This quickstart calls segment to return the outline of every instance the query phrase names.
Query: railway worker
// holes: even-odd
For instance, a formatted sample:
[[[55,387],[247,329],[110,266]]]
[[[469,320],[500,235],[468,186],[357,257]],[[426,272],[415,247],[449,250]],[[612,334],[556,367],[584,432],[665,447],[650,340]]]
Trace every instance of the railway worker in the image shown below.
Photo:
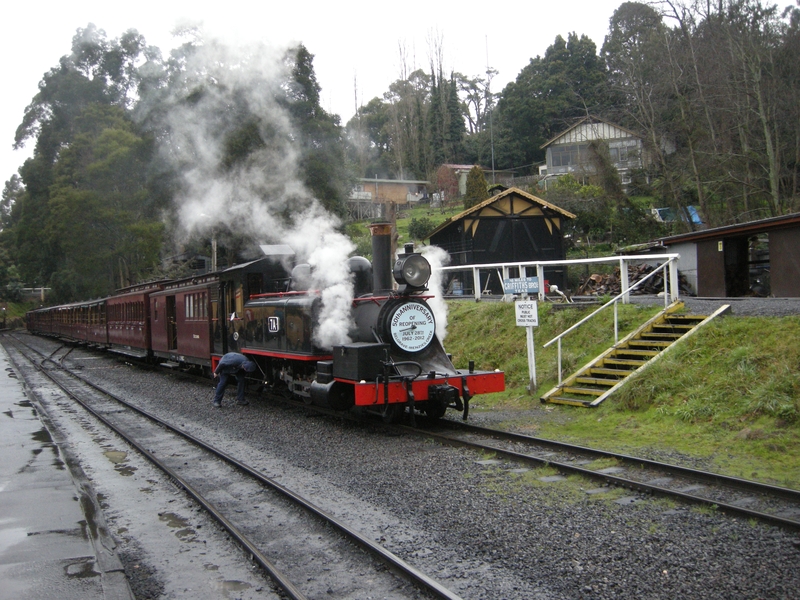
[[[250,360],[242,354],[234,352],[229,352],[221,358],[214,372],[214,378],[219,378],[215,394],[212,405],[217,408],[221,407],[224,392],[230,380],[231,376],[235,376],[237,383],[237,404],[242,405],[248,404],[244,397],[246,378],[246,373],[250,373],[255,371],[257,367],[256,363]]]

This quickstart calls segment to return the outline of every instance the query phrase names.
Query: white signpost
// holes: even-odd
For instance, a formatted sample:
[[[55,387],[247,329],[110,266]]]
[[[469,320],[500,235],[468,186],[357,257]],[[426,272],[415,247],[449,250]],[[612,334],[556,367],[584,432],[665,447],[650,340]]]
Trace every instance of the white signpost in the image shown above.
[[[538,327],[538,305],[536,301],[526,300],[515,301],[516,326],[526,326],[527,349],[528,357],[529,375],[530,381],[528,391],[532,392],[537,388],[533,327]]]

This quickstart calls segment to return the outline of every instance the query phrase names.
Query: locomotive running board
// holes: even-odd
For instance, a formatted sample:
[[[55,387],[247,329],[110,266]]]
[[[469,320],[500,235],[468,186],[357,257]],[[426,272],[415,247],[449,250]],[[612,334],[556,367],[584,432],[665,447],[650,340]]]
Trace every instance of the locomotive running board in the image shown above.
[[[685,305],[679,301],[674,303],[580,369],[541,397],[541,402],[584,407],[596,407],[635,376],[640,374],[678,344],[695,334],[699,329],[717,317],[730,312],[730,304],[723,305],[709,316],[673,314]]]

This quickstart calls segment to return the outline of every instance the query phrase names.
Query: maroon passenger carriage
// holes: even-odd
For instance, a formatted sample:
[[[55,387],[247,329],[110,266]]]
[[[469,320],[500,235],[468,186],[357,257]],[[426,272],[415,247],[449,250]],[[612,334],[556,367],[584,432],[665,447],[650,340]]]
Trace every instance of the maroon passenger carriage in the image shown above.
[[[206,367],[210,366],[212,314],[211,302],[218,285],[218,274],[208,274],[202,276],[173,281],[165,285],[163,289],[150,295],[149,308],[151,323],[151,348],[154,356],[165,361],[170,365],[195,364]]]
[[[146,358],[150,357],[151,337],[151,328],[149,296],[163,287],[165,281],[158,281],[131,286],[118,290],[115,294],[107,299],[105,308],[107,323],[109,349],[115,352],[136,358]]]
[[[106,315],[105,308],[106,298],[74,303],[31,311],[26,314],[26,323],[29,330],[36,332],[55,336],[63,339],[84,342],[94,345],[105,347],[107,343]]]

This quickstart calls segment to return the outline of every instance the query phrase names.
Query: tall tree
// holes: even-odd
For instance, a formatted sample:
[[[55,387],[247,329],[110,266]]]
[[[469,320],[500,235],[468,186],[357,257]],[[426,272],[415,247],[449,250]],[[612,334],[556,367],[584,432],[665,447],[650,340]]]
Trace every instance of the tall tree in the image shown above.
[[[320,104],[320,87],[313,68],[313,56],[302,44],[290,53],[289,59],[291,63],[291,78],[286,87],[288,107],[294,125],[300,133],[299,143],[301,152],[300,167],[305,183],[326,208],[334,213],[343,214],[346,198],[352,183],[345,166],[344,135],[337,116],[328,114]]]
[[[60,253],[57,269],[51,279],[56,297],[67,300],[73,294],[81,298],[101,296],[116,288],[133,284],[151,272],[158,263],[163,226],[158,218],[158,208],[150,203],[146,183],[146,173],[152,152],[151,143],[137,134],[134,126],[121,108],[114,106],[95,106],[87,109],[76,122],[77,131],[72,144],[63,151],[55,169],[55,180],[50,190],[48,217],[44,231],[51,244],[58,245]]]
[[[536,161],[541,161],[545,153],[539,147],[576,117],[602,112],[609,102],[604,64],[596,54],[596,45],[587,37],[571,33],[566,41],[559,35],[542,57],[533,58],[512,83],[508,84],[502,93],[495,112],[498,137],[498,165],[502,168],[526,168]]]
[[[489,198],[488,185],[483,170],[477,165],[472,167],[468,174],[466,184],[466,192],[464,196],[464,209],[470,208]]]
[[[66,168],[59,163],[66,157],[80,164],[77,153],[71,151],[79,136],[86,135],[92,119],[86,117],[99,107],[115,107],[124,112],[131,101],[130,93],[138,88],[139,80],[134,66],[158,55],[157,51],[150,49],[136,31],[130,31],[118,40],[107,40],[104,32],[90,24],[87,28],[78,30],[72,41],[72,53],[61,58],[59,65],[46,73],[16,132],[15,144],[18,148],[29,139],[35,138],[34,153],[19,170],[25,190],[19,197],[13,229],[15,259],[26,282],[31,285],[46,285],[59,267],[63,240],[48,234],[48,224],[53,223],[51,198],[60,173]],[[119,173],[119,179],[125,179],[125,173]]]

